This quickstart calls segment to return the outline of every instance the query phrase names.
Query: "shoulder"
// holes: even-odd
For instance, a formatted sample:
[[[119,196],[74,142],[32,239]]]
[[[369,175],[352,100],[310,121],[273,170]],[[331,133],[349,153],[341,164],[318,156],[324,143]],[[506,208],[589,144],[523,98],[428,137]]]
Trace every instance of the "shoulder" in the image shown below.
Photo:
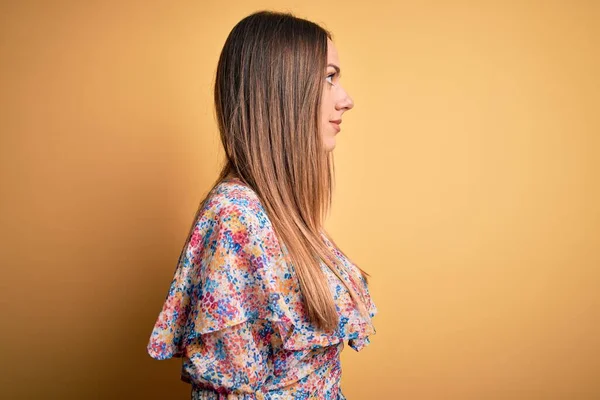
[[[226,217],[230,214],[243,214],[248,217],[252,217],[253,214],[257,217],[264,213],[264,209],[258,196],[254,190],[247,186],[234,180],[226,180],[217,184],[209,194],[205,203],[204,211],[217,217]]]
[[[274,240],[274,233],[271,223],[268,218],[264,207],[255,191],[249,187],[236,180],[227,180],[217,184],[208,195],[197,218],[190,242],[192,246],[197,245],[209,245],[209,238],[222,244],[226,242],[237,242],[237,244],[261,244],[265,242]]]

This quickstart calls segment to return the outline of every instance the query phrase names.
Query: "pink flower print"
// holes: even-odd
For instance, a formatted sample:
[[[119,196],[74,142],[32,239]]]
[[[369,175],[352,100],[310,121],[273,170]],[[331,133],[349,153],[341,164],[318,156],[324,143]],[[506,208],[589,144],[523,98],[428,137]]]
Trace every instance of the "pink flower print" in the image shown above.
[[[197,226],[194,230],[189,242],[190,246],[192,247],[196,247],[200,241],[201,235],[198,227]]]
[[[247,233],[246,233],[242,231],[237,231],[239,232],[234,233],[232,237],[235,243],[242,247],[243,247],[249,243],[249,239]]]

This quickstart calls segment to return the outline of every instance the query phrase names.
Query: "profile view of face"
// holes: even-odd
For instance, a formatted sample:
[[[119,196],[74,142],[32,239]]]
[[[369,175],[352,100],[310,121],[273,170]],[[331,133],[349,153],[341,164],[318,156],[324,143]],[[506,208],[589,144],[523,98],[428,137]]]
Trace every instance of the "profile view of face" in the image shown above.
[[[332,41],[328,38],[327,65],[326,78],[324,84],[321,101],[321,133],[325,149],[328,153],[335,148],[336,142],[336,136],[341,130],[342,115],[347,111],[353,108],[354,104],[353,100],[341,85],[340,80],[340,63],[337,49]]]

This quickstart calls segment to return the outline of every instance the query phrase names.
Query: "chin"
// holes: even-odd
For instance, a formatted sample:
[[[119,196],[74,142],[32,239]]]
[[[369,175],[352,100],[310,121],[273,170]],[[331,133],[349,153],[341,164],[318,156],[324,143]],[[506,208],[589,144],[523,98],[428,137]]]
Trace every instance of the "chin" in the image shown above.
[[[324,138],[323,142],[323,146],[326,152],[331,152],[336,146],[336,140],[335,135],[330,135],[332,136],[326,137]]]

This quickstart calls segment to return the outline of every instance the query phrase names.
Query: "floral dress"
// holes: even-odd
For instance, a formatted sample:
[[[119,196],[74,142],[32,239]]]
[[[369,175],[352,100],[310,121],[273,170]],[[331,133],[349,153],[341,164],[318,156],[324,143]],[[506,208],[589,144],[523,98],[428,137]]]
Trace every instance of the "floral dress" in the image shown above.
[[[286,248],[277,241],[272,225],[256,193],[237,178],[228,178],[217,185],[200,212],[181,255],[167,297],[154,327],[147,349],[154,359],[181,357],[183,361],[181,379],[191,384],[191,398],[198,400],[283,400],[294,399],[345,400],[340,387],[341,369],[340,356],[345,340],[357,352],[369,344],[368,336],[376,333],[370,318],[365,320],[346,288],[323,262],[321,266],[328,279],[340,318],[335,333],[326,333],[313,326],[307,318],[298,281],[291,263],[285,261]],[[356,290],[355,281],[362,285],[370,317],[378,312],[370,296],[367,285],[359,270],[323,235],[324,241],[342,261],[346,269],[340,272],[348,284]]]

